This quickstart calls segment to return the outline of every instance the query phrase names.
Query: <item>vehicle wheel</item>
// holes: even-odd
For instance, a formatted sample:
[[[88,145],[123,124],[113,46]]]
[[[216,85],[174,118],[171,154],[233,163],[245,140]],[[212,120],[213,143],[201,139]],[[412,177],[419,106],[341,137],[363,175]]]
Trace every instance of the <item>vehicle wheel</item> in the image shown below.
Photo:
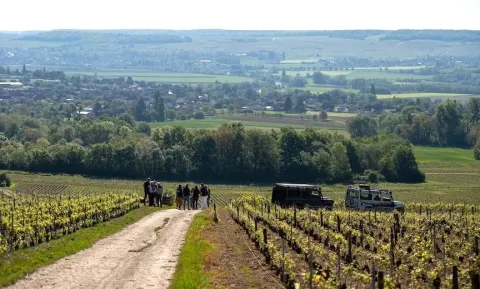
[[[372,207],[365,207],[365,211],[372,211]]]

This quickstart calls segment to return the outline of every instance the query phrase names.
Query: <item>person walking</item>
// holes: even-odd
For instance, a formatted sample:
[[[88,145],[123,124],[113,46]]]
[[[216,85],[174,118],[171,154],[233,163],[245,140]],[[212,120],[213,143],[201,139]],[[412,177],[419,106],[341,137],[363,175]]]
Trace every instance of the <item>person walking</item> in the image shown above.
[[[187,183],[183,189],[183,209],[189,209],[190,211],[190,189],[188,184]]]
[[[198,187],[199,186],[195,186],[193,190],[192,197],[192,205],[193,209],[197,210],[198,208],[198,202],[200,195],[200,191]]]
[[[178,187],[176,191],[177,203],[177,209],[181,210],[182,209],[183,201],[183,190],[181,185],[178,185]]]
[[[144,198],[143,202],[145,206],[146,204],[147,198],[149,193],[149,189],[150,179],[149,177],[144,183],[143,185],[144,191]]]
[[[208,190],[206,186],[203,185],[205,184],[201,184],[200,192],[201,196],[201,208],[202,210],[207,209],[207,204]]]

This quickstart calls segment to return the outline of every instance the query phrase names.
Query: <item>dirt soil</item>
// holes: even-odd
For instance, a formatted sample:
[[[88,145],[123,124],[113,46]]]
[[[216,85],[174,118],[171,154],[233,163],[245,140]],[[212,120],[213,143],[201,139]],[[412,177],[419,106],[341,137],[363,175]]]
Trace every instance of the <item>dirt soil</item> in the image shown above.
[[[6,288],[14,289],[21,288],[106,288],[168,288],[174,272],[180,252],[184,242],[186,233],[194,215],[200,211],[182,211],[171,209],[152,214],[125,228],[118,233],[99,241],[90,248],[60,260],[48,266],[42,268],[20,280],[16,283]]]
[[[237,224],[233,220],[226,209],[219,210],[219,223],[203,232],[203,238],[213,245],[214,250],[205,257],[205,265],[204,270],[207,272],[209,281],[212,283],[212,288],[220,289],[225,288],[242,288],[269,289],[284,288],[275,274],[264,261],[265,259],[255,247],[254,243],[249,239],[245,231]]]

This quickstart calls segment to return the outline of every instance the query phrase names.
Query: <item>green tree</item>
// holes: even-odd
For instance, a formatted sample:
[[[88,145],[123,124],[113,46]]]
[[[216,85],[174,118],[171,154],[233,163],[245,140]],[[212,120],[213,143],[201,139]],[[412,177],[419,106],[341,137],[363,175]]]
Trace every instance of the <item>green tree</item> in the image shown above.
[[[24,63],[22,70],[22,74],[25,75],[27,72],[26,66]]]
[[[295,112],[298,113],[305,113],[306,111],[304,103],[303,97],[298,97],[297,100],[297,102],[295,106]]]
[[[475,124],[480,120],[480,98],[470,98],[467,105],[470,116],[471,122]]]
[[[345,147],[342,143],[337,142],[333,145],[332,150],[332,178],[334,181],[349,180],[351,176],[352,171],[350,166],[349,159],[347,155],[347,151]]]
[[[160,122],[164,122],[165,120],[165,107],[163,97],[161,97],[160,91],[157,90],[155,93],[154,98],[154,110],[156,114],[156,118],[155,119]]]
[[[369,117],[365,116],[357,116],[347,121],[347,130],[351,135],[353,138],[360,137],[369,137],[377,135],[377,124],[375,120]]]
[[[322,110],[319,115],[319,118],[324,121],[327,120],[328,116],[327,112],[324,110]]]
[[[375,86],[372,82],[370,90],[370,94],[375,95],[376,97],[376,93]]]
[[[392,151],[385,151],[385,154],[381,161],[381,167],[382,165],[381,173],[385,176],[388,181],[399,182],[422,182],[425,180],[425,176],[418,168],[413,152],[411,148],[407,146],[398,146]]]
[[[285,112],[290,113],[293,111],[293,107],[291,97],[289,96],[288,95],[285,101],[285,105],[284,108]]]
[[[314,72],[312,76],[314,85],[315,84],[325,84],[327,81],[327,76],[322,73],[317,71],[318,72]]]
[[[480,137],[478,140],[477,138],[476,145],[475,145],[473,150],[474,154],[474,158],[477,160],[480,160]]]
[[[141,98],[139,98],[134,107],[133,115],[137,121],[147,121],[148,119],[148,114],[146,105],[144,100],[141,96]]]
[[[435,115],[437,120],[438,126],[437,125],[438,130],[439,140],[440,144],[445,145],[455,146],[460,145],[464,145],[466,140],[465,137],[465,132],[462,131],[460,126],[462,117],[459,105],[456,102],[448,101],[441,104],[436,107]]]

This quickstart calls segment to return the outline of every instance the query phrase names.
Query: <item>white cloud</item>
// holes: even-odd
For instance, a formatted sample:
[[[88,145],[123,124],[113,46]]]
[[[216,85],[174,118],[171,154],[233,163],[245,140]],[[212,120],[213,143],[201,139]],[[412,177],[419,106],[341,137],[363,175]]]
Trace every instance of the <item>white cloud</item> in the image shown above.
[[[230,1],[210,0],[176,0],[160,1],[146,0],[124,1],[91,0],[73,1],[47,0],[25,0],[17,2],[0,16],[0,30],[37,30],[74,28],[79,29],[197,29],[208,28],[231,29],[282,29],[305,30],[356,29],[480,29],[480,0],[439,1],[435,0],[366,0],[362,1],[354,0],[315,1],[307,0],[285,1],[255,0]]]

